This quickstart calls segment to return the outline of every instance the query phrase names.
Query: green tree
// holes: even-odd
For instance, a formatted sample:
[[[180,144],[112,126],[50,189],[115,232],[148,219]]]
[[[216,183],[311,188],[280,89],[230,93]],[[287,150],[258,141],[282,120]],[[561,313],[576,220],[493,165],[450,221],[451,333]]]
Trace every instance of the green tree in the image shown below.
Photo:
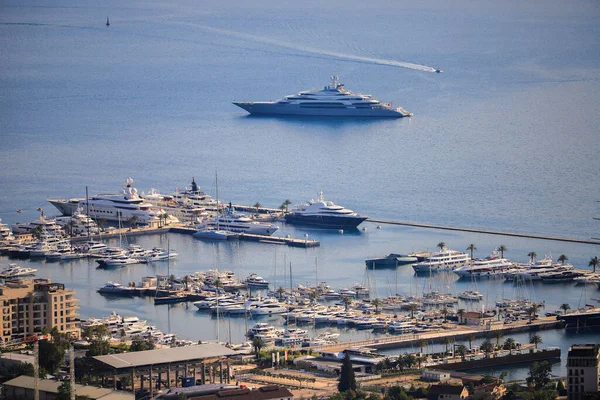
[[[490,340],[488,339],[486,339],[481,345],[481,350],[485,353],[487,358],[489,358],[490,354],[493,353],[494,349],[494,347]]]
[[[477,340],[476,339],[476,336],[474,334],[470,334],[467,338],[467,339],[469,343],[469,347],[470,351],[472,349],[472,345],[473,341]]]
[[[540,362],[534,362],[530,367],[529,375],[526,380],[528,385],[537,389],[541,389],[546,387],[550,382],[551,364],[547,361]]]
[[[594,256],[594,257],[590,259],[588,266],[592,267],[594,274],[596,271],[596,267],[600,265],[600,258],[599,260],[597,256]]]
[[[14,363],[16,364],[11,364],[5,368],[2,374],[2,381],[7,381],[15,378],[22,375],[30,376],[34,376],[34,369],[33,364],[27,363]]]
[[[289,210],[289,205],[293,204],[292,203],[289,199],[286,199],[283,204],[285,207],[286,212],[290,211]]]
[[[259,357],[260,350],[265,346],[265,345],[264,341],[260,338],[256,337],[254,337],[252,341],[252,346],[254,349],[255,354],[257,360]]]
[[[344,296],[342,300],[343,304],[344,302],[345,311],[348,311],[349,309],[350,304],[352,303],[352,299],[350,297],[346,296]]]
[[[356,379],[350,358],[349,354],[346,352],[342,363],[341,370],[338,383],[338,391],[342,393],[349,390],[356,391],[357,387]]]
[[[528,252],[528,257],[529,257],[532,264],[535,262],[535,258],[537,257],[537,253],[533,251],[529,253]]]
[[[444,322],[448,321],[447,320],[447,315],[449,314],[449,310],[445,307],[440,311],[444,318]]]
[[[422,354],[423,352],[423,348],[428,346],[428,342],[426,340],[422,339],[420,341],[419,339],[418,345],[420,349],[420,353]]]
[[[42,340],[38,342],[39,344],[39,354],[40,366],[46,370],[49,374],[54,374],[57,369],[63,364],[66,348],[62,343],[51,342],[47,340]]]
[[[504,335],[501,331],[495,331],[493,335],[493,336],[496,340],[496,347],[498,347],[501,339],[505,336]]]
[[[61,385],[58,387],[58,391],[57,395],[55,399],[58,400],[70,400],[70,394],[71,386],[70,381],[63,381]]]
[[[534,344],[537,351],[538,345],[543,343],[543,341],[540,335],[536,334],[532,334],[529,339],[530,343],[530,344]]]
[[[417,363],[417,360],[415,355],[413,354],[404,354],[403,359],[403,361],[407,368],[410,369],[414,367]]]
[[[91,357],[109,354],[110,350],[110,346],[107,340],[100,339],[94,339],[90,341],[90,345],[86,353],[86,357]]]
[[[442,241],[443,242],[439,242],[436,247],[437,247],[441,250],[439,251],[444,251],[444,250],[446,247],[446,243]]]
[[[568,257],[564,254],[562,254],[558,257],[558,261],[562,264],[564,265],[565,262],[568,261]]]
[[[478,249],[476,247],[474,244],[470,244],[466,249],[467,251],[471,251],[470,252],[471,259],[473,259],[473,252]]]
[[[465,361],[466,351],[467,350],[465,345],[461,344],[457,346],[457,352],[460,356],[462,361]]]
[[[571,308],[569,304],[565,303],[563,303],[562,305],[561,303],[560,309],[564,310],[563,311],[563,314],[566,314],[569,309]]]
[[[42,233],[44,229],[42,226],[43,225],[37,225],[35,228],[30,231],[30,232],[35,239],[40,239]]]
[[[138,220],[139,222],[139,217],[134,215],[128,221],[128,222],[132,228],[137,228]]]
[[[453,343],[454,341],[452,337],[448,336],[444,336],[442,339],[442,344],[446,345],[445,346],[445,352],[448,353],[448,351],[449,345]]]
[[[155,348],[155,345],[153,341],[149,340],[145,340],[141,338],[135,337],[137,338],[134,338],[131,345],[129,349],[130,352],[135,352],[142,351],[151,350]]]
[[[465,313],[465,309],[461,309],[463,308],[459,309],[458,309],[456,314],[459,318],[459,324],[462,324],[463,322],[463,317]]]
[[[277,290],[276,293],[278,294],[278,298],[281,299],[282,299],[284,294],[285,294],[285,290],[284,288],[280,286]]]
[[[527,308],[527,313],[528,313],[530,318],[530,322],[531,322],[537,318],[537,313],[541,307],[541,305],[533,303],[530,307]]]
[[[258,202],[256,202],[253,207],[256,209],[256,214],[258,215],[259,213],[259,209],[263,206]]]
[[[382,303],[382,302],[379,298],[375,298],[371,303],[375,308],[375,313],[378,314],[379,314],[379,307],[381,307]]]
[[[501,258],[504,258],[504,251],[505,253],[508,249],[505,245],[501,244],[498,248],[497,250],[501,252]]]
[[[417,304],[411,303],[410,305],[409,303],[408,309],[411,313],[411,319],[414,318],[414,313],[418,308]]]
[[[516,348],[516,342],[514,338],[510,337],[508,337],[505,341],[503,345],[503,349],[505,350],[509,350],[510,354],[512,354],[512,350]]]

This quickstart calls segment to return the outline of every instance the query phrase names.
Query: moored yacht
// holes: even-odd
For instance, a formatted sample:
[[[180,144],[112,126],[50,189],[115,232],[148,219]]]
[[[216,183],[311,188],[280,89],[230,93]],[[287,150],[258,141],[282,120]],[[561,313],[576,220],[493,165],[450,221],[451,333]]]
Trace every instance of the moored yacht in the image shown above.
[[[0,271],[0,278],[6,279],[15,278],[23,276],[28,276],[35,275],[37,269],[22,267],[17,264],[11,263]]]
[[[514,264],[506,259],[498,257],[499,256],[494,253],[484,259],[474,259],[471,264],[456,268],[452,271],[461,278],[469,278],[474,277],[485,278],[502,277],[504,273],[505,273],[514,267]]]
[[[232,206],[230,205],[227,209],[224,214],[215,217],[204,221],[202,224],[197,227],[200,229],[220,229],[238,233],[244,233],[271,236],[276,231],[278,230],[278,226],[271,224],[256,221],[250,218],[245,214],[234,211]]]
[[[268,115],[318,116],[363,117],[390,117],[395,118],[408,117],[414,115],[400,107],[393,107],[391,103],[383,103],[368,94],[362,94],[354,93],[344,88],[337,76],[331,76],[331,83],[319,91],[313,90],[300,92],[294,95],[288,95],[276,101],[262,102],[233,102],[233,104],[245,110],[251,114]]]
[[[362,216],[351,210],[335,204],[333,202],[324,200],[322,191],[320,191],[318,199],[313,199],[307,204],[298,206],[289,213],[284,216],[287,223],[294,224],[312,226],[329,229],[353,229],[368,218],[367,216]]]
[[[41,212],[41,214],[38,220],[28,223],[16,223],[12,225],[12,229],[13,233],[17,234],[30,233],[34,232],[38,230],[44,230],[47,234],[55,236],[62,236],[64,232],[54,219],[46,219],[44,212],[41,208],[37,210]]]
[[[251,273],[247,278],[245,281],[246,285],[251,288],[266,289],[268,288],[269,284],[267,280],[260,276],[254,273]]]
[[[163,213],[154,209],[152,204],[148,203],[138,195],[137,189],[133,186],[134,182],[132,178],[127,178],[121,193],[115,194],[99,194],[88,199],[72,199],[68,201],[62,200],[50,200],[48,201],[66,215],[72,215],[75,210],[80,206],[88,216],[94,219],[102,219],[110,221],[133,222],[143,224],[158,223],[159,219],[158,215]],[[173,222],[176,218],[170,217]]]
[[[470,258],[468,254],[453,250],[444,250],[434,253],[424,261],[417,263],[412,266],[416,273],[447,271],[470,264]]]

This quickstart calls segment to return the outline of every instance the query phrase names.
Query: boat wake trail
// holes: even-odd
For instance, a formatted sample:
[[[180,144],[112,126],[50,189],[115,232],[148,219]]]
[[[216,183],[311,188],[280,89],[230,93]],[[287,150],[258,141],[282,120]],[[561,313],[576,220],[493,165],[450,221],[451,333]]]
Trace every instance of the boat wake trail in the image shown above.
[[[266,37],[206,26],[207,25],[192,24],[201,29],[212,32],[232,37],[258,42],[309,53],[329,56],[344,60],[383,65],[405,68],[427,72],[435,72],[440,71],[435,68],[428,66],[412,63],[394,60],[371,57],[366,57],[332,51],[280,41]]]

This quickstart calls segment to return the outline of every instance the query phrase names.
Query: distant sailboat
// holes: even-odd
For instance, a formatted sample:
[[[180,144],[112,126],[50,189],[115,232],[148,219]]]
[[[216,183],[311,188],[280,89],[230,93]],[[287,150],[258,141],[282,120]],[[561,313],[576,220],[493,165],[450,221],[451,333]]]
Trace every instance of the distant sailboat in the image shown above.
[[[110,26],[109,17],[107,16],[106,26],[108,26],[106,27]]]

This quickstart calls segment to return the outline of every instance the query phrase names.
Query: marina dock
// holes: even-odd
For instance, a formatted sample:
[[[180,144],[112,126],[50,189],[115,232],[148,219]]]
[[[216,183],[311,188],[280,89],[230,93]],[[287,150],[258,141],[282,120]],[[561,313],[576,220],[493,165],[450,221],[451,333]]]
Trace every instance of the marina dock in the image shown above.
[[[525,323],[506,325],[490,329],[458,326],[454,329],[418,334],[408,334],[363,340],[311,347],[310,349],[314,351],[326,350],[327,351],[337,352],[348,349],[366,347],[378,350],[408,347],[417,347],[420,341],[424,340],[430,343],[442,343],[445,337],[450,337],[454,340],[467,340],[469,336],[492,338],[495,333],[501,333],[505,336],[509,334],[522,332],[546,330],[562,328],[564,324],[555,318],[541,318],[529,324]]]
[[[384,224],[408,226],[413,227],[433,229],[446,230],[496,235],[547,240],[566,242],[586,244],[600,245],[600,239],[594,238],[589,239],[567,238],[554,236],[533,234],[486,230],[484,229],[469,228],[453,227],[438,225],[389,220],[369,219],[366,221],[375,223]]]
[[[156,234],[160,234],[169,232],[176,233],[187,234],[191,235],[196,232],[195,228],[180,224],[181,225],[172,225],[156,228],[151,228],[139,227],[134,229],[128,228],[119,229],[109,232],[87,236],[75,236],[70,239],[75,243],[83,242],[89,240],[98,240],[112,238],[117,238],[123,235],[128,236],[135,236]],[[272,236],[241,233],[232,237],[232,239],[236,239],[255,242],[272,244],[285,245],[292,247],[308,248],[320,246],[320,242],[314,239],[300,239],[296,238]]]
[[[287,245],[291,247],[295,247],[308,248],[320,246],[320,242],[314,239],[300,239],[288,237],[283,237],[262,235],[242,233],[233,236],[232,239],[236,239],[264,243],[284,245]],[[184,227],[174,227],[169,230],[169,232],[185,234],[192,234],[196,232],[196,228]]]

